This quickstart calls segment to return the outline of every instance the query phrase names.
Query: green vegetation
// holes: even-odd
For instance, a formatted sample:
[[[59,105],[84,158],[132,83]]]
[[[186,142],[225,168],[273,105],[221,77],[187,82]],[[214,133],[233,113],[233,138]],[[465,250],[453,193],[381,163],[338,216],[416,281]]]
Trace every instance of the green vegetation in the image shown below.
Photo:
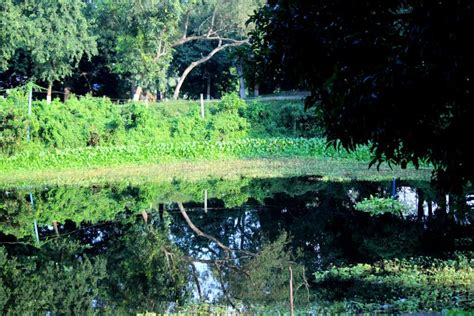
[[[328,159],[347,160],[355,162],[367,162],[370,158],[370,153],[366,146],[354,152],[339,151],[332,147],[326,147],[325,139],[315,137],[322,134],[318,127],[307,124],[312,114],[304,112],[302,102],[285,102],[279,101],[246,103],[233,94],[224,97],[221,101],[206,103],[205,119],[201,117],[198,103],[189,101],[160,103],[147,106],[136,103],[121,105],[114,104],[107,98],[84,97],[80,99],[73,98],[64,103],[55,101],[50,105],[40,101],[33,102],[33,115],[28,117],[25,96],[18,90],[8,98],[0,101],[0,132],[1,140],[0,170],[11,178],[23,171],[60,170],[128,165],[127,166],[185,161],[208,161],[257,158],[311,158],[323,161]],[[27,142],[26,132],[29,126],[32,140]]]
[[[355,205],[355,209],[359,211],[370,213],[372,215],[378,215],[387,213],[391,213],[397,215],[406,215],[407,211],[409,211],[409,207],[402,202],[393,198],[387,198],[370,196],[370,198],[362,200]]]
[[[0,313],[5,314],[20,314],[25,315],[50,313],[61,314],[97,314],[99,310],[108,315],[124,315],[136,310],[165,310],[170,303],[181,304],[186,297],[186,267],[180,258],[181,253],[168,239],[164,231],[151,227],[136,226],[129,228],[125,224],[115,236],[119,242],[110,244],[105,254],[85,254],[87,247],[76,238],[59,238],[50,241],[39,248],[13,254],[8,253],[4,247],[0,246]]]
[[[459,309],[468,311],[474,309],[474,303],[472,299],[472,285],[474,281],[474,261],[471,257],[460,254],[449,260],[443,260],[426,257],[419,257],[408,259],[385,260],[372,264],[357,264],[352,266],[334,267],[314,274],[316,283],[315,294],[324,301],[318,309],[325,313],[351,313],[372,312],[395,313],[424,311],[429,312],[440,312],[445,309]]]
[[[129,164],[145,164],[169,162],[183,160],[211,160],[235,158],[271,158],[294,157],[310,157],[322,159],[334,158],[339,159],[351,159],[355,161],[367,161],[368,153],[364,151],[349,154],[339,153],[334,150],[326,150],[325,141],[320,139],[297,139],[278,138],[274,139],[246,139],[231,141],[214,142],[210,141],[196,142],[150,144],[139,146],[134,145],[126,146],[86,148],[55,150],[45,152],[39,151],[29,151],[10,157],[2,157],[0,161],[0,168],[6,172],[16,170],[37,170],[54,169],[59,170],[64,168],[109,166]]]
[[[5,0],[0,7],[3,14],[0,18],[0,88],[11,88],[31,81],[48,86],[48,97],[54,84],[55,90],[67,90],[82,94],[91,93],[119,98],[147,99],[154,100],[160,95],[170,95],[175,99],[180,95],[195,97],[207,90],[209,97],[219,97],[230,90],[236,93],[239,77],[251,54],[248,48],[249,32],[255,26],[245,22],[263,4],[263,0],[202,1],[157,0],[118,3],[110,0],[96,0],[92,2],[61,0],[57,1],[45,0],[33,3],[25,0]],[[255,79],[251,69],[244,69],[249,83]]]
[[[298,178],[254,179],[244,178],[191,181],[174,180],[133,185],[125,181],[121,183],[83,186],[52,186],[5,190],[0,197],[0,231],[6,240],[16,242],[4,244],[3,259],[0,252],[0,264],[4,265],[0,290],[0,297],[6,309],[22,311],[37,308],[37,312],[51,307],[49,302],[56,302],[51,296],[62,296],[55,289],[63,290],[68,306],[57,303],[63,309],[87,310],[86,300],[98,300],[99,311],[114,313],[218,311],[233,305],[240,310],[250,313],[272,313],[288,311],[288,266],[293,267],[295,306],[298,312],[336,313],[428,311],[469,308],[468,291],[473,278],[471,255],[472,228],[459,222],[452,213],[446,213],[422,223],[413,218],[394,216],[369,216],[361,212],[354,212],[353,206],[377,190],[383,190],[391,187],[391,181],[379,182],[350,181],[332,182],[313,177]],[[190,291],[196,289],[195,270],[189,265],[192,260],[209,265],[209,272],[216,278],[223,278],[225,291],[213,305],[193,304]],[[190,219],[201,231],[216,238],[229,248],[222,247],[191,229],[177,206],[178,201],[184,204]],[[31,293],[46,300],[36,308],[15,302]],[[69,303],[80,297],[84,287],[70,286],[82,278],[88,281],[93,290],[75,305]],[[35,242],[33,225],[35,220],[40,230],[40,242]],[[209,210],[205,213],[203,206],[205,189],[207,193]],[[466,253],[446,261],[446,256],[458,252]],[[26,268],[33,264],[37,266],[35,275]],[[401,186],[413,186],[413,182],[400,181]],[[50,273],[62,276],[53,283]],[[34,210],[30,204],[29,192],[34,198]],[[425,198],[434,193],[423,188]],[[201,291],[206,292],[209,287],[202,282]],[[22,282],[21,286],[14,287],[15,282]],[[426,254],[433,258],[418,258]],[[52,230],[55,222],[58,232]],[[427,183],[414,182],[427,187]]]
[[[98,287],[99,283],[106,278],[105,262],[100,259],[91,261],[88,257],[81,254],[85,247],[74,241],[64,240],[57,240],[46,245],[40,250],[34,251],[34,255],[20,256],[8,256],[7,252],[3,246],[0,247],[0,313],[5,314],[42,314],[48,311],[55,313],[78,314],[93,314],[93,307],[91,303],[99,294]],[[77,255],[81,255],[81,260],[77,260]]]
[[[163,312],[202,314],[217,313],[282,314],[290,310],[289,297],[295,297],[296,314],[431,313],[459,314],[474,309],[473,208],[474,158],[466,141],[474,117],[472,37],[474,8],[469,1],[302,1],[280,0],[132,0],[1,0],[0,11],[0,314],[19,315],[105,314],[112,315]],[[386,193],[391,185],[406,193],[404,203]],[[428,186],[429,172],[437,187]],[[206,98],[205,107],[193,100]],[[289,296],[289,278],[294,288]]]
[[[222,200],[226,208],[239,207],[251,198],[257,201],[262,202],[276,192],[286,192],[290,194],[295,194],[308,191],[316,185],[312,180],[286,189],[287,178],[263,179],[240,178],[229,180],[214,178],[214,179],[194,181],[164,181],[142,184],[136,187],[125,181],[118,183],[99,186],[95,184],[80,187],[76,186],[61,186],[50,188],[39,187],[32,190],[28,188],[9,189],[2,194],[0,202],[0,231],[20,238],[32,235],[31,223],[36,219],[39,224],[64,223],[67,219],[76,223],[87,222],[93,224],[103,221],[113,220],[118,214],[126,210],[138,215],[142,210],[151,211],[157,209],[157,205],[167,203],[200,201],[203,197],[204,190],[208,190],[208,199],[214,198]],[[29,200],[30,191],[33,197],[35,208],[33,209]],[[318,186],[325,187],[324,182]]]
[[[373,168],[368,171],[366,162],[357,162],[346,160],[323,160],[308,158],[285,158],[273,159],[230,159],[215,161],[200,161],[134,165],[128,165],[109,167],[89,168],[85,167],[61,170],[26,170],[22,171],[14,170],[0,174],[0,187],[10,188],[15,186],[28,187],[42,185],[87,185],[97,183],[112,183],[121,182],[136,183],[166,181],[174,179],[194,181],[210,178],[236,179],[241,177],[260,178],[290,177],[299,176],[313,176],[320,177],[324,180],[332,180],[339,181],[356,179],[363,180],[391,180],[394,176],[407,180],[422,180],[426,181],[430,179],[430,169],[416,170],[411,168],[404,170],[397,168],[392,169],[383,165],[378,171]]]
[[[33,103],[33,116],[28,117],[27,102],[26,97],[19,92],[0,102],[0,131],[2,138],[0,150],[11,155],[33,149],[54,149],[113,146],[122,145],[136,145],[191,142],[239,140],[247,138],[292,137],[311,137],[320,135],[316,127],[305,124],[311,115],[304,112],[302,102],[278,102],[252,102],[248,105],[234,94],[226,96],[219,102],[206,102],[205,118],[201,118],[199,102],[185,101],[158,103],[147,106],[137,103],[118,105],[105,98],[83,97],[79,99],[71,99],[64,103],[57,101],[48,106],[45,102],[37,101]],[[27,143],[26,126],[31,126],[32,143]]]

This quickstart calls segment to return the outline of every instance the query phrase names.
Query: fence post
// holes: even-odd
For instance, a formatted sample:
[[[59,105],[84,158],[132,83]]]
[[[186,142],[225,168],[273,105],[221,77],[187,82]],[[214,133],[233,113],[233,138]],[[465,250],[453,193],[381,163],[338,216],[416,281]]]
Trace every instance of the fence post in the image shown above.
[[[201,114],[201,115],[203,119],[205,118],[204,105],[204,100],[202,92],[200,95]]]
[[[293,288],[293,272],[291,266],[289,266],[290,279],[289,282],[290,306],[290,315],[293,316],[294,314],[294,305]]]
[[[40,240],[39,237],[39,233],[38,228],[37,221],[35,218],[33,223],[34,225],[34,230],[37,244],[39,244]],[[35,210],[33,197],[32,192],[29,192],[30,203],[32,208],[33,213],[35,213]]]
[[[207,189],[205,190],[204,191],[204,210],[206,214],[208,211],[208,193]]]
[[[28,97],[28,115],[29,119],[31,119],[32,111],[32,86],[33,85],[29,84]],[[30,142],[30,127],[31,123],[29,121],[27,129],[27,142]]]

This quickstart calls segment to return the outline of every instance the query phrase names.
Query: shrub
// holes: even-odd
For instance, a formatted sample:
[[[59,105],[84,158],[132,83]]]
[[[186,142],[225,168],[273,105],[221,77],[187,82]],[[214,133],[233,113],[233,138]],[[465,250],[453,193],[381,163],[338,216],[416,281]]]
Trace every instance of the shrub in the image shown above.
[[[22,138],[25,138],[25,133],[22,129],[26,128],[22,118],[18,116],[13,108],[6,109],[4,110],[0,108],[0,152],[9,155],[13,154],[14,152],[18,150],[22,142]]]
[[[219,141],[235,139],[241,139],[247,137],[250,125],[246,119],[240,116],[234,112],[224,112],[213,116],[210,122],[209,127],[209,136],[210,140],[217,140]]]
[[[89,147],[105,147],[127,145],[140,145],[173,142],[242,140],[247,137],[270,138],[278,137],[291,138],[315,134],[301,129],[299,124],[294,131],[294,122],[302,122],[303,102],[255,102],[249,105],[235,94],[226,95],[219,102],[206,102],[206,114],[204,120],[201,116],[199,103],[192,101],[169,102],[153,104],[147,107],[139,103],[132,103],[121,105],[112,103],[110,99],[87,96],[79,98],[72,97],[65,103],[55,100],[51,105],[43,101],[34,101],[31,119],[27,116],[27,103],[25,95],[13,94],[6,99],[0,99],[0,152],[7,154],[15,154],[35,148],[54,149],[66,149]],[[31,142],[26,145],[26,130],[29,123],[31,127]]]
[[[234,93],[223,96],[221,100],[217,105],[217,109],[219,112],[223,112],[238,113],[242,115],[245,111],[247,107],[247,105],[244,100],[241,99],[237,94]]]
[[[369,199],[365,198],[365,199],[361,201],[356,203],[355,208],[356,210],[369,213],[372,215],[378,215],[386,213],[391,213],[397,215],[406,215],[409,211],[409,206],[404,203],[392,198],[375,197],[371,196]]]
[[[332,267],[326,270],[314,273],[316,289],[319,297],[324,299],[331,306],[343,305],[346,313],[374,312],[379,311],[389,314],[405,312],[432,311],[440,311],[447,308],[460,308],[466,310],[472,310],[474,303],[470,297],[474,280],[473,260],[459,253],[450,260],[443,260],[427,257],[419,257],[407,259],[401,259],[385,260],[371,264],[360,263],[352,266]],[[338,311],[331,309],[331,314]]]

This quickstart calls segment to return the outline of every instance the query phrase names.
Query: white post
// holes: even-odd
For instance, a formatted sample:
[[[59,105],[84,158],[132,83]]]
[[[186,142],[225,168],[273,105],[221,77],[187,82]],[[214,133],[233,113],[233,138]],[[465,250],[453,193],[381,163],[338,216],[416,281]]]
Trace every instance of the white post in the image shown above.
[[[204,105],[204,100],[202,92],[200,95],[201,114],[201,115],[203,119],[205,118]]]
[[[36,240],[36,241],[39,245],[40,240],[39,237],[39,233],[37,224],[37,220],[35,218],[33,224],[34,224],[34,228]],[[30,203],[32,208],[33,213],[35,212],[33,196],[31,192],[29,194],[30,199]]]
[[[38,228],[37,224],[37,220],[35,218],[34,220],[34,227],[36,239],[37,244],[38,243],[40,242]]]
[[[208,191],[206,190],[204,190],[204,210],[206,214],[208,210],[207,199],[208,201]]]
[[[29,119],[31,119],[32,111],[32,88],[31,84],[29,88],[28,103],[28,115]],[[31,141],[30,140],[30,124],[31,126],[30,122],[28,125],[27,132],[27,142]]]
[[[50,103],[51,105],[52,97],[52,82],[48,84],[47,94],[47,98],[46,98],[48,106]]]

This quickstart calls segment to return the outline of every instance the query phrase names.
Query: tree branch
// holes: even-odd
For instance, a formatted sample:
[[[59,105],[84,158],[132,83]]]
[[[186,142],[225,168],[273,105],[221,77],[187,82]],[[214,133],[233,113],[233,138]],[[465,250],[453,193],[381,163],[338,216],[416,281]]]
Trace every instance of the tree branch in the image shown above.
[[[197,274],[197,270],[194,264],[194,262],[190,262],[191,267],[194,281],[195,281],[199,298],[202,301],[203,298],[202,293],[201,287],[199,281],[198,275]]]
[[[190,228],[198,235],[202,237],[204,237],[214,242],[221,248],[227,252],[231,252],[232,250],[217,239],[205,233],[193,224],[186,211],[182,203],[178,201],[178,207],[182,215]]]
[[[248,39],[240,40],[238,40],[230,38],[222,37],[218,35],[217,36],[217,32],[213,32],[205,35],[194,35],[190,36],[182,37],[176,41],[172,44],[172,47],[176,47],[192,41],[196,41],[200,40],[207,41],[221,40],[224,42],[228,42],[233,43],[237,42],[246,41],[248,42]]]
[[[217,53],[229,47],[235,47],[250,43],[247,39],[243,40],[233,40],[233,42],[222,45],[222,39],[219,39],[219,43],[217,47],[212,50],[207,56],[205,56],[198,60],[193,62],[185,69],[183,73],[180,77],[177,85],[174,92],[173,97],[174,99],[178,99],[179,95],[180,89],[185,79],[190,72],[197,66],[207,61],[213,57]]]
[[[157,48],[157,53],[154,59],[155,63],[156,62],[163,56],[167,54],[166,48],[164,46],[162,41],[160,39],[158,49]]]

